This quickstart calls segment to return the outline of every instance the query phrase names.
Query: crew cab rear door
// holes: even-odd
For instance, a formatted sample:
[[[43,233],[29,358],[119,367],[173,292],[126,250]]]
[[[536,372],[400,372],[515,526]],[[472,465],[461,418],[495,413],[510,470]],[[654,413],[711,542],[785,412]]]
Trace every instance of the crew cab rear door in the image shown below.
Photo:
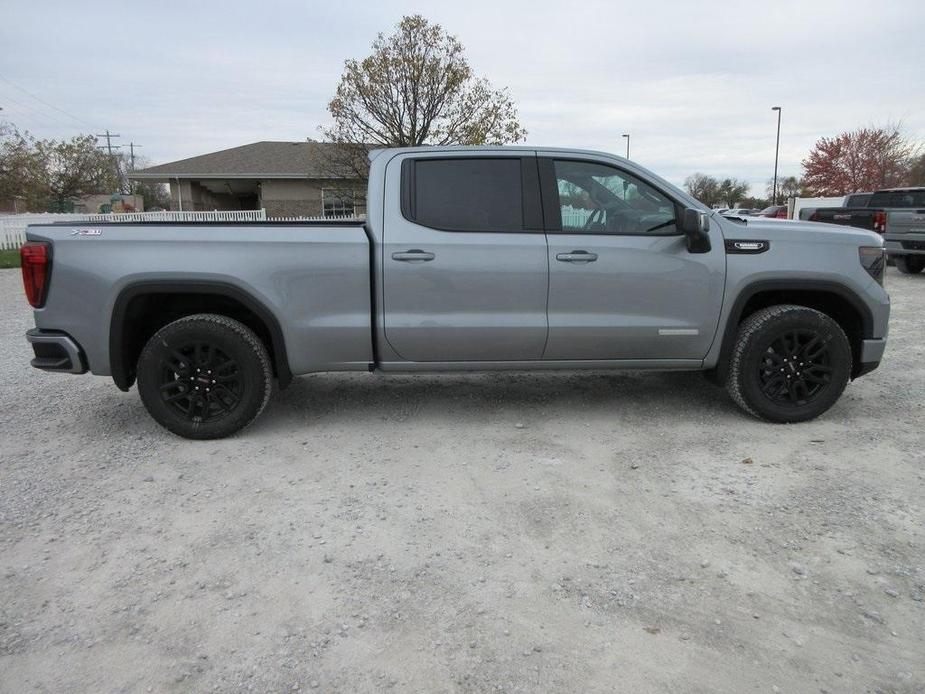
[[[544,360],[700,360],[704,358],[714,337],[723,298],[726,259],[720,230],[713,229],[711,251],[692,254],[676,223],[682,205],[652,183],[610,161],[539,152],[542,197],[547,230],[550,277],[548,308],[549,333]]]
[[[415,362],[478,362],[540,360],[547,333],[546,304],[548,269],[535,153],[522,151],[473,153],[449,151],[409,153],[395,158],[387,167],[383,243],[383,303],[385,335],[390,346],[402,359]]]

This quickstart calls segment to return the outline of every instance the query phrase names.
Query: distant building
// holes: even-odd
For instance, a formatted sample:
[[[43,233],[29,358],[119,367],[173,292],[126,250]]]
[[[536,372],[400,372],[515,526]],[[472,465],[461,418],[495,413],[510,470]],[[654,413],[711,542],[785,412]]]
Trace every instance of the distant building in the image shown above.
[[[189,211],[266,209],[268,217],[303,216],[353,216],[365,213],[365,187],[353,174],[334,164],[337,145],[332,143],[263,141],[138,170],[129,176],[132,180],[169,183],[172,209]]]

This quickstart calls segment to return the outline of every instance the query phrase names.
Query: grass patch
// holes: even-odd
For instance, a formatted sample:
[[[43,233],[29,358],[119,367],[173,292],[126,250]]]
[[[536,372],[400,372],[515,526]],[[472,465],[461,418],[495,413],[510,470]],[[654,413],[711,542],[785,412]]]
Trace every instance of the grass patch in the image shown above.
[[[20,254],[19,250],[0,250],[0,268],[16,268],[20,267]]]

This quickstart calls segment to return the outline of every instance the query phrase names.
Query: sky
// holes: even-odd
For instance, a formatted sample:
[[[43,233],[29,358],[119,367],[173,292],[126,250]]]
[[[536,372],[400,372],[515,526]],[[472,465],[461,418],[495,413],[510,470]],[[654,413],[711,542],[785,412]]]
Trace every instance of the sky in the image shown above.
[[[0,1],[0,118],[41,137],[61,138],[83,133],[119,133],[113,144],[137,143],[137,152],[156,164],[262,140],[320,139],[319,126],[329,123],[326,109],[347,58],[364,58],[378,32],[390,33],[402,15],[419,12],[461,39],[474,72],[511,91],[531,145],[574,147],[625,153],[624,132],[631,135],[631,158],[678,184],[693,172],[746,179],[760,196],[773,173],[777,116],[770,107],[782,106],[779,175],[800,175],[800,163],[818,138],[865,126],[901,122],[907,136],[925,142],[925,3],[920,0],[763,2],[695,0],[580,2],[454,0],[352,2],[203,0],[136,3],[65,0]]]

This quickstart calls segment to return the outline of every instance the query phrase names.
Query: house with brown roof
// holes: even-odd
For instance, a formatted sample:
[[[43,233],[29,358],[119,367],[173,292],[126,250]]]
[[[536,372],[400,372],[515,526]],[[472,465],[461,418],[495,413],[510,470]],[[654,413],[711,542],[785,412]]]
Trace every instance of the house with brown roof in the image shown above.
[[[365,185],[336,152],[339,145],[331,143],[263,141],[150,167],[133,173],[128,178],[139,181],[169,183],[172,209],[188,211],[265,209],[268,217],[306,216],[340,217],[365,214]]]

